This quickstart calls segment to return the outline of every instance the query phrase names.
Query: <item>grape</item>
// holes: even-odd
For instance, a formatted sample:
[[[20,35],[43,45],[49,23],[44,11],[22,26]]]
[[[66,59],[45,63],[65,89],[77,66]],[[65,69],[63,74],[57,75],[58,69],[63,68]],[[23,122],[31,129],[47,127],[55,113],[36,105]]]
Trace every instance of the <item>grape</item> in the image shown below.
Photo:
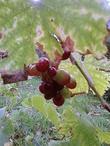
[[[70,75],[64,70],[58,70],[54,78],[53,78],[57,83],[61,85],[65,85],[69,83],[70,79]]]
[[[57,106],[60,106],[64,104],[64,99],[62,95],[61,94],[57,94],[53,99],[53,103]]]
[[[61,95],[65,98],[70,98],[72,94],[72,92],[66,87],[64,87],[60,92]]]
[[[45,94],[44,98],[47,100],[49,100],[53,98],[54,97],[47,94]]]
[[[70,88],[71,89],[77,88],[76,87],[77,84],[75,79],[71,76],[70,79],[70,81],[67,85],[66,83],[66,87]]]
[[[55,89],[52,82],[51,83],[49,82],[42,82],[40,86],[39,87],[40,92],[44,94],[49,94],[47,95],[52,96],[56,95],[57,90]]]
[[[48,100],[54,97],[55,95],[56,97],[57,91],[53,89],[52,89],[50,90],[49,90],[46,92],[44,97],[46,97],[44,98]]]
[[[43,81],[39,87],[39,91],[44,94],[46,93],[46,87],[45,89],[46,83],[44,82]]]
[[[48,73],[49,72],[46,72],[42,73],[42,81],[48,82],[52,82],[52,80]]]
[[[59,84],[55,81],[53,81],[54,90],[55,89],[58,91],[64,88],[64,86]]]
[[[40,76],[41,74],[36,68],[36,64],[31,64],[27,66],[26,69],[28,75],[31,76]]]
[[[51,77],[55,76],[57,71],[56,72],[56,68],[54,67],[50,67],[48,70],[48,75]]]
[[[51,84],[44,82],[43,81],[39,87],[40,92],[44,94],[45,94],[52,88],[51,85]]]
[[[65,50],[62,56],[62,60],[65,60],[69,58],[71,51],[69,50]]]
[[[44,94],[44,98],[48,100],[54,97],[55,95],[56,97],[57,92],[58,91],[54,88],[53,83],[42,82],[40,86],[39,87],[40,92]]]
[[[49,62],[48,58],[44,57],[41,57],[39,60],[39,61],[36,65],[37,70],[41,72],[46,72],[44,71],[48,70],[49,66]]]

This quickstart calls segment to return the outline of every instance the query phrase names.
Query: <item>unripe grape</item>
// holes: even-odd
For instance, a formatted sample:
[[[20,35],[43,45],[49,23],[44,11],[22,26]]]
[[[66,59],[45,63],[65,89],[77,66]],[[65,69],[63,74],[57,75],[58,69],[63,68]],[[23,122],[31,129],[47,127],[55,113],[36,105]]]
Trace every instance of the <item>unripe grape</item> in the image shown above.
[[[38,63],[36,63],[36,67],[38,71],[43,72],[47,71],[49,67],[49,62],[48,58],[44,57],[42,57],[40,58]]]
[[[60,92],[61,95],[65,98],[70,98],[72,94],[72,92],[66,87],[64,87]]]
[[[27,74],[30,76],[40,76],[41,74],[36,68],[36,64],[34,63],[35,64],[31,64],[26,67]]]
[[[71,75],[70,80],[70,81],[67,85],[66,83],[66,87],[71,88],[69,89],[73,89],[76,88],[77,84],[75,78],[74,79]]]
[[[70,75],[64,70],[58,70],[54,78],[53,78],[57,83],[61,85],[65,85],[69,83],[70,79]]]

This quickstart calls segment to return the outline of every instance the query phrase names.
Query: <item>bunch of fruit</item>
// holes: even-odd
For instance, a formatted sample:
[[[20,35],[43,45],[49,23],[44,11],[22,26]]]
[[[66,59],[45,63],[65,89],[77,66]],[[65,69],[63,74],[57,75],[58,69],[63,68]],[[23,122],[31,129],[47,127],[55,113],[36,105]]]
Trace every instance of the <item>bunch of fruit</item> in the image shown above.
[[[38,62],[30,65],[27,67],[27,71],[28,75],[33,76],[41,76],[42,80],[41,85],[40,83],[39,89],[42,94],[44,94],[45,99],[48,100],[52,99],[54,104],[58,106],[64,105],[63,104],[66,96],[69,96],[71,92],[70,91],[68,88],[73,89],[76,87],[76,83],[75,79],[71,76],[70,76],[68,72],[67,72],[62,69],[55,68],[51,63],[47,57],[40,57]]]
[[[37,45],[36,52],[39,58],[38,62],[30,65],[26,68],[27,74],[31,76],[40,76],[42,80],[42,81],[39,87],[39,91],[43,94],[44,94],[45,99],[48,100],[52,99],[54,104],[58,106],[64,105],[63,104],[66,97],[70,97],[71,96],[71,92],[68,88],[73,89],[75,88],[77,84],[75,79],[67,72],[65,70],[61,69],[58,68],[61,61],[69,58],[72,51],[73,53],[74,49],[74,43],[68,35],[65,40],[66,41],[63,41],[59,38],[58,37],[62,50],[63,48],[63,52],[62,55],[61,55],[57,53],[59,52],[55,53],[55,60],[52,62],[48,56],[48,55],[43,49],[43,45],[39,43],[37,43]]]

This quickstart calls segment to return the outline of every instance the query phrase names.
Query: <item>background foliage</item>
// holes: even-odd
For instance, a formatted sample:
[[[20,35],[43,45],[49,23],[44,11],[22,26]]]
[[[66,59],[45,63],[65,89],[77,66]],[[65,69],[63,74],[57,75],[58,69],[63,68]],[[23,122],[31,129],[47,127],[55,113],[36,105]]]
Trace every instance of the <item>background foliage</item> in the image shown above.
[[[67,99],[65,103],[62,107],[57,109],[51,102],[46,102],[37,89],[41,79],[35,78],[27,82],[3,86],[1,83],[0,96],[0,128],[0,144],[1,146],[13,139],[14,145],[21,146],[31,146],[40,145],[44,146],[48,145],[53,146],[59,146],[63,145],[68,146],[88,146],[107,146],[110,142],[110,114],[101,107],[99,102],[93,94],[85,94],[82,96],[77,96],[72,99]],[[46,51],[48,52],[52,60],[53,56],[53,50],[57,49],[60,50],[59,44],[54,40],[50,34],[57,31],[64,36],[69,34],[75,42],[75,47],[82,52],[88,48],[92,50],[96,53],[102,53],[106,51],[102,43],[102,40],[106,32],[105,29],[105,23],[109,16],[109,12],[102,8],[99,1],[91,0],[93,1],[83,0],[58,0],[54,1],[50,0],[42,0],[38,2],[34,2],[31,0],[0,0],[0,31],[2,31],[4,35],[0,42],[0,49],[8,50],[10,56],[0,61],[0,70],[14,70],[19,68],[23,68],[23,64],[28,64],[36,61],[37,57],[35,53],[35,42],[39,41],[43,43]],[[96,87],[102,96],[108,84],[109,76],[103,72],[99,72],[96,68],[104,66],[104,68],[108,68],[109,64],[108,62],[98,62],[92,57],[86,57],[84,62],[95,83]],[[78,88],[73,92],[88,91],[88,85],[85,80],[76,67],[71,65],[69,60],[68,60],[60,65],[60,67],[65,69],[76,77],[78,84]]]
[[[25,63],[29,63],[33,61],[35,61],[36,56],[34,50],[34,38],[37,37],[37,40],[39,35],[36,36],[36,30],[37,26],[41,26],[43,35],[42,40],[43,44],[45,44],[45,49],[51,52],[53,51],[51,51],[54,47],[58,47],[56,43],[53,40],[49,33],[51,32],[55,32],[55,27],[54,29],[53,23],[56,25],[57,28],[57,26],[62,27],[62,28],[66,34],[70,34],[73,38],[75,40],[76,48],[83,50],[87,47],[100,52],[104,52],[105,51],[101,41],[102,41],[105,31],[105,19],[106,21],[109,15],[109,12],[105,11],[95,0],[91,1],[92,2],[85,0],[80,1],[70,0],[68,2],[65,0],[58,1],[60,0],[53,1],[49,0],[42,0],[38,2],[35,2],[31,0],[23,0],[25,1],[19,0],[9,0],[1,0],[0,3],[0,30],[4,32],[4,38],[0,43],[0,48],[3,48],[8,50],[10,55],[8,56],[11,56],[1,63],[1,65],[7,66],[12,69],[12,66],[16,67],[21,66]],[[52,17],[54,22],[51,22]]]

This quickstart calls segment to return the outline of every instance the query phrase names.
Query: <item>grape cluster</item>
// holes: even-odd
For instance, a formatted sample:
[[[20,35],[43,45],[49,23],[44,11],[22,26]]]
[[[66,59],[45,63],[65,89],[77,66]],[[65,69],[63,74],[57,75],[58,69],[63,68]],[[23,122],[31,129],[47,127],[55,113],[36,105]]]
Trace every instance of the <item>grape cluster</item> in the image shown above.
[[[27,71],[28,75],[33,76],[40,75],[42,79],[42,81],[39,87],[39,91],[43,94],[45,99],[48,100],[52,99],[53,103],[57,106],[60,106],[64,104],[65,98],[67,94],[67,92],[70,93],[70,90],[67,88],[74,89],[76,87],[76,83],[75,79],[71,76],[70,76],[68,72],[67,72],[62,69],[58,69],[53,66],[47,57],[40,57],[39,61],[37,63],[29,65],[27,68]]]

